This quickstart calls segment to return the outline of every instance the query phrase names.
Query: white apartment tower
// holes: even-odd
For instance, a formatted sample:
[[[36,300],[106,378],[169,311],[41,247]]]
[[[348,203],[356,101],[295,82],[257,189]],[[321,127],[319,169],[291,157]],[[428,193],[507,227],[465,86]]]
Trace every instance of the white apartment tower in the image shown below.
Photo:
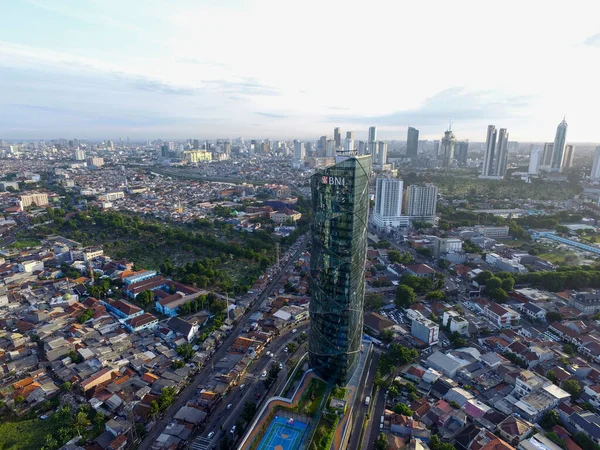
[[[529,175],[538,175],[543,154],[543,150],[539,148],[535,148],[531,150],[528,172]]]
[[[438,189],[435,185],[429,183],[422,186],[414,185],[409,186],[407,190],[407,215],[411,217],[411,219],[419,220],[419,218],[428,219],[434,219],[436,212]]]
[[[303,142],[296,140],[294,140],[294,160],[299,161],[300,161],[305,159],[305,147]]]
[[[387,142],[383,141],[379,141],[378,144],[378,154],[377,161],[378,165],[382,166],[386,164],[387,162]]]
[[[403,190],[403,181],[397,178],[381,177],[376,179],[375,205],[373,215],[373,224],[379,228],[390,228],[400,226]]]
[[[595,150],[594,157],[594,159],[592,169],[590,177],[592,180],[596,181],[600,180],[600,146],[597,146]]]

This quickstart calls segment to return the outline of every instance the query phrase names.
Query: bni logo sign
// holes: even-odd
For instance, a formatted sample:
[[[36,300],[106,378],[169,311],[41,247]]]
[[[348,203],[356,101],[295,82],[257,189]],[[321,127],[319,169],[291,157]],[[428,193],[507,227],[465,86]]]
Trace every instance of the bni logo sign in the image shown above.
[[[322,176],[322,184],[336,185],[341,186],[345,186],[345,179],[341,177]]]

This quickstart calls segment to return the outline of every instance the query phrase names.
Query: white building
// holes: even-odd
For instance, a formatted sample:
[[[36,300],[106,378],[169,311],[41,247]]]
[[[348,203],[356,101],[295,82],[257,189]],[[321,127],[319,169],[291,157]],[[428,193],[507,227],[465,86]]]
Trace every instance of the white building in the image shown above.
[[[294,140],[294,160],[299,161],[304,160],[306,155],[304,143],[297,140]]]
[[[448,310],[444,312],[442,319],[442,324],[445,326],[449,326],[450,332],[457,332],[462,335],[467,335],[468,333],[469,322],[464,318],[457,312],[452,310]]]
[[[385,165],[387,162],[387,154],[388,150],[387,146],[387,142],[381,140],[378,144],[378,165],[381,166]]]
[[[600,146],[597,146],[595,150],[593,164],[590,177],[591,179],[596,181],[600,180]]]
[[[401,215],[403,188],[403,181],[397,178],[381,177],[376,179],[375,205],[373,215],[373,224],[380,228],[388,228],[402,226],[406,226],[401,221]]]
[[[414,220],[432,220],[435,218],[437,203],[438,189],[435,185],[427,183],[424,186],[414,185],[409,186],[407,190],[407,209],[406,213]]]
[[[531,151],[528,172],[529,175],[538,175],[543,154],[543,150],[539,148],[535,148]]]
[[[48,205],[48,195],[45,193],[28,193],[30,194],[21,195],[20,198],[21,206],[22,208],[30,206],[34,204],[37,206],[44,206]]]
[[[85,151],[80,149],[76,149],[73,156],[75,161],[85,161],[86,158]]]
[[[509,233],[509,226],[477,226],[472,229],[482,236],[494,239],[499,238],[504,238],[508,237]]]
[[[433,237],[433,246],[434,256],[438,257],[443,254],[460,252],[462,249],[463,240],[456,238],[447,238]]]
[[[98,199],[101,201],[109,202],[120,199],[124,198],[124,192],[122,191],[115,191],[111,192],[107,192],[99,196]]]
[[[17,268],[18,272],[31,273],[35,271],[42,271],[44,268],[44,263],[41,261],[24,261],[18,264],[17,263]]]
[[[437,344],[439,341],[439,326],[434,322],[422,316],[413,318],[411,328],[411,333],[412,335],[426,344],[431,346]]]

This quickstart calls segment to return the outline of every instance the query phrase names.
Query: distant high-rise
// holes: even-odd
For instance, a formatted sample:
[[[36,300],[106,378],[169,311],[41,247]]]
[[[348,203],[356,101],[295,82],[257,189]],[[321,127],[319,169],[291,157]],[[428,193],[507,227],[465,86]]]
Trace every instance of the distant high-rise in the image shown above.
[[[350,152],[354,150],[354,139],[350,137],[347,137],[345,141],[345,144],[344,149],[346,152]]]
[[[334,141],[336,149],[341,147],[341,131],[339,127],[335,127],[337,128],[334,128]]]
[[[328,140],[326,141],[325,156],[328,157],[334,157],[335,155],[335,141],[333,140]]]
[[[433,154],[434,158],[439,159],[440,142],[439,140],[435,140],[434,142],[433,140]]]
[[[495,171],[494,175],[500,177],[504,177],[506,173],[508,154],[508,133],[505,128],[501,128],[498,133],[498,141],[496,145],[496,160],[494,170]]]
[[[406,215],[413,217],[420,217],[427,218],[435,216],[437,204],[438,188],[434,185],[429,183],[422,186],[418,185],[410,185],[407,190],[407,195],[408,201]]]
[[[377,161],[378,165],[382,166],[386,164],[387,162],[387,153],[388,151],[387,146],[387,142],[383,141],[379,141],[378,144],[378,154]]]
[[[465,165],[467,164],[468,156],[468,149],[469,143],[468,139],[463,141],[456,142],[455,158],[461,165]]]
[[[565,148],[565,155],[563,159],[563,164],[562,168],[571,168],[573,164],[574,152],[575,149],[573,145],[566,145]]]
[[[310,365],[317,375],[340,385],[345,385],[352,376],[360,357],[363,328],[364,279],[367,245],[367,226],[369,206],[369,175],[371,171],[371,158],[367,156],[337,156],[337,164],[314,174],[311,179],[313,217],[311,226],[312,242],[310,274],[312,296],[309,307],[311,329],[308,348]]]
[[[419,134],[419,130],[409,126],[407,136],[406,157],[417,158],[418,148]]]
[[[375,126],[371,126],[370,128],[369,126],[368,137],[368,142],[374,142],[378,139],[376,138],[377,132],[377,130]]]
[[[550,171],[552,160],[554,144],[552,143],[545,143],[542,158],[540,165],[540,168],[546,171]]]
[[[486,144],[482,172],[482,176],[492,176],[494,173],[495,151],[497,131],[495,125],[489,125],[487,131]]]
[[[295,161],[299,161],[304,160],[306,155],[304,143],[298,140],[294,140],[294,159]]]
[[[564,161],[567,131],[567,124],[564,118],[563,121],[558,125],[554,141],[552,158],[551,167],[551,172],[559,172],[562,170]]]
[[[454,158],[455,147],[456,141],[455,137],[451,130],[449,130],[444,133],[441,144],[442,162],[442,166],[445,168],[449,167],[451,163]]]
[[[590,176],[592,180],[596,181],[600,180],[600,146],[597,146],[595,150],[593,163],[592,170]]]
[[[349,139],[354,140],[354,131],[347,131],[346,134],[346,139]]]
[[[326,154],[327,136],[321,136],[319,140],[319,153],[324,156]]]
[[[86,159],[86,155],[84,150],[79,149],[75,149],[73,155],[75,161],[85,161]]]
[[[401,211],[402,207],[403,185],[403,181],[397,178],[381,177],[376,180],[375,204],[373,214],[373,221],[374,225],[380,228],[385,228],[396,227],[400,225]]]
[[[360,155],[364,155],[368,153],[367,150],[367,143],[364,141],[359,141],[358,146],[358,154]]]
[[[538,175],[540,166],[542,161],[543,154],[543,150],[539,148],[535,148],[531,150],[529,166],[528,170],[528,174],[533,175]]]
[[[226,141],[224,144],[224,153],[227,155],[231,155],[231,143],[230,141]],[[276,149],[278,148],[277,146]]]

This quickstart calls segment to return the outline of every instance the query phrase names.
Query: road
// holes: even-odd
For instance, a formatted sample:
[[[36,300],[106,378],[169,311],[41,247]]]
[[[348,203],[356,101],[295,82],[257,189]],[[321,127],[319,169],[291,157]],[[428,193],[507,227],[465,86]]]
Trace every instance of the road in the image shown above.
[[[369,406],[365,405],[365,398],[372,395],[371,390],[377,369],[377,365],[379,360],[379,352],[373,350],[371,354],[359,386],[358,397],[354,405],[352,430],[347,449],[361,449],[361,444],[360,439],[365,415],[369,410]]]
[[[365,436],[367,439],[367,445],[362,447],[368,450],[375,450],[375,443],[381,431],[380,426],[381,422],[381,418],[384,414],[386,398],[384,390],[379,390],[376,399],[371,400],[375,402],[372,412],[371,420],[367,429]]]
[[[176,399],[160,419],[158,419],[139,446],[139,448],[150,448],[179,409],[195,396],[197,392],[197,385],[200,380],[207,379],[211,374],[213,369],[211,364],[206,364],[194,377],[188,385],[181,391]],[[232,344],[239,335],[250,315],[259,310],[266,298],[277,285],[288,267],[305,249],[307,240],[305,239],[296,252],[282,268],[255,302],[252,306],[240,320],[237,325],[212,356],[211,360],[217,361],[224,357],[228,352]]]

